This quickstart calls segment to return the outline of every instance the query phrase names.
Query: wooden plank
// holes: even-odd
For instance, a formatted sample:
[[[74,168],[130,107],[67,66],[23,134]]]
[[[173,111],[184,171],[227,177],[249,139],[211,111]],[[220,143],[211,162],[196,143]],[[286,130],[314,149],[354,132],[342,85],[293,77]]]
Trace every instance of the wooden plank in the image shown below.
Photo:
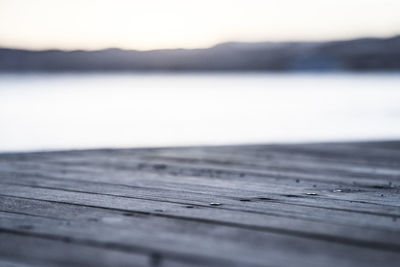
[[[207,222],[213,224],[225,225],[239,228],[256,230],[270,232],[341,243],[352,244],[358,246],[379,248],[400,251],[400,232],[338,225],[316,221],[310,221],[297,218],[291,218],[274,216],[269,214],[261,214],[230,210],[226,210],[218,207],[201,207],[192,209],[188,209],[186,205],[168,202],[161,202],[142,199],[124,198],[106,195],[73,192],[67,191],[48,189],[26,187],[10,185],[5,185],[0,188],[0,194],[6,196],[14,196],[23,198],[52,201],[62,203],[69,203],[91,207],[97,207],[123,211],[156,214],[160,216],[172,218]]]
[[[310,183],[306,181],[296,181],[292,179],[288,181],[277,178],[266,179],[262,181],[254,179],[250,176],[225,178],[214,177],[211,181],[202,177],[181,175],[179,180],[174,175],[160,174],[137,173],[135,172],[131,173],[107,171],[101,172],[93,171],[93,173],[88,172],[80,173],[57,173],[49,177],[38,173],[32,175],[17,173],[3,173],[6,177],[10,177],[15,183],[19,182],[28,177],[44,178],[48,180],[86,181],[99,182],[104,183],[104,188],[109,189],[108,185],[111,177],[115,185],[145,188],[149,188],[174,190],[179,188],[179,192],[205,193],[210,192],[215,195],[221,196],[225,196],[238,199],[243,198],[250,198],[265,197],[270,198],[276,201],[300,205],[313,205],[319,207],[326,207],[332,209],[343,209],[367,212],[372,212],[378,214],[388,214],[388,216],[397,216],[399,209],[397,206],[399,204],[397,191],[400,190],[396,187],[369,188],[368,190],[353,185],[345,187],[333,184],[327,186],[326,184]],[[318,193],[318,196],[311,196],[306,194],[310,192]],[[43,183],[39,180],[36,184]],[[295,198],[292,196],[299,196]]]
[[[312,181],[326,184],[331,182],[346,185],[350,185],[355,182],[360,186],[386,186],[391,183],[394,186],[398,186],[400,174],[400,170],[372,168],[371,166],[361,172],[348,171],[342,166],[336,166],[331,170],[320,162],[315,163],[311,162],[298,162],[302,167],[293,168],[297,163],[286,164],[288,161],[293,162],[299,161],[288,159],[280,162],[272,161],[268,165],[261,168],[253,164],[249,166],[243,164],[246,162],[241,158],[241,164],[234,162],[229,165],[223,164],[212,164],[199,161],[189,164],[187,161],[188,155],[184,155],[176,160],[169,158],[161,160],[155,156],[138,159],[130,157],[112,156],[104,157],[77,158],[74,163],[71,160],[43,162],[31,164],[31,169],[28,164],[21,163],[17,168],[29,172],[36,170],[48,172],[65,171],[67,167],[69,172],[92,172],[94,168],[98,170],[124,172],[141,171],[152,172],[164,174],[173,173],[171,174],[192,175],[201,176],[205,178],[209,176],[216,177],[233,177],[246,175],[252,178],[268,179],[270,177],[285,179]],[[162,169],[156,167],[165,165],[167,168]],[[210,153],[208,158],[212,159],[214,153]],[[3,171],[7,169],[7,166],[2,166]],[[268,162],[271,160],[263,160],[263,162]],[[18,166],[13,166],[14,170]],[[314,166],[319,166],[317,170]]]
[[[14,185],[23,185],[38,188],[62,190],[77,192],[91,193],[137,199],[143,199],[162,202],[168,202],[186,205],[194,205],[199,207],[208,208],[211,202],[223,203],[221,209],[252,212],[260,214],[276,215],[280,217],[295,218],[313,221],[329,222],[331,224],[339,224],[373,228],[397,230],[399,226],[397,220],[400,216],[393,213],[383,213],[381,206],[375,207],[378,212],[364,212],[356,210],[347,210],[343,208],[334,210],[325,208],[300,205],[296,203],[284,203],[280,202],[276,199],[265,199],[258,197],[239,198],[232,190],[231,196],[215,195],[208,194],[207,192],[200,193],[180,190],[170,190],[154,188],[134,187],[120,186],[112,184],[107,184],[103,187],[97,183],[68,180],[60,180],[42,179],[38,177],[25,177],[22,179],[13,179],[3,178],[0,183]]]
[[[191,158],[187,155],[175,156],[156,155],[138,158],[126,157],[105,157],[76,158],[75,162],[70,160],[58,161],[50,161],[22,163],[17,167],[29,171],[39,168],[40,169],[52,171],[61,170],[68,167],[69,171],[90,171],[94,168],[105,169],[113,169],[119,171],[157,171],[165,173],[166,169],[154,168],[158,166],[165,165],[170,172],[178,173],[197,174],[205,173],[204,178],[208,175],[218,176],[223,174],[237,176],[241,174],[253,175],[255,177],[259,177],[278,176],[283,178],[288,177],[291,179],[305,179],[323,182],[339,181],[343,183],[347,183],[355,181],[359,183],[371,183],[371,180],[376,183],[382,180],[386,184],[391,181],[394,182],[399,181],[400,173],[399,169],[387,168],[378,168],[369,166],[352,170],[347,166],[340,165],[324,164],[320,162],[292,160],[291,158],[276,160],[261,160],[264,164],[257,164],[257,160],[251,159],[244,160],[243,158],[232,161],[228,164],[225,160],[222,165],[219,161],[223,155],[216,159],[214,153],[207,157],[208,161],[201,159]],[[288,165],[287,161],[292,161],[296,163]],[[3,166],[2,170],[6,170],[7,166]]]
[[[128,266],[132,265],[137,266],[150,266],[148,256],[143,256],[132,253],[126,253],[119,251],[115,251],[108,249],[94,247],[90,246],[40,238],[36,238],[32,236],[7,232],[0,230],[0,256],[2,260],[13,261],[17,261],[22,264],[30,266],[116,266]]]
[[[23,263],[12,261],[7,260],[3,259],[0,259],[0,266],[5,267],[21,267],[36,266],[36,267],[43,266],[47,266],[44,264],[40,265],[31,263],[29,264]]]
[[[321,144],[265,145],[206,147],[68,151],[0,154],[0,242],[0,264],[53,266],[58,265],[98,265],[103,266],[128,265],[137,260],[139,266],[269,266],[390,266],[400,258],[400,141],[392,142]],[[82,256],[70,260],[78,251],[83,251]],[[68,252],[66,256],[61,254],[64,249]]]
[[[42,214],[41,218],[12,214],[7,214],[2,221],[0,228],[36,236],[42,236],[51,234],[49,238],[56,239],[68,239],[69,243],[83,243],[103,247],[152,253],[157,252],[164,259],[172,258],[176,261],[190,259],[195,262],[205,264],[216,263],[220,266],[234,266],[232,260],[240,266],[246,266],[258,263],[263,266],[272,261],[276,265],[285,266],[297,264],[304,265],[313,263],[318,265],[326,263],[330,266],[338,264],[350,265],[363,262],[364,266],[374,266],[371,264],[383,264],[390,259],[394,261],[400,258],[400,253],[385,252],[329,242],[311,240],[290,236],[284,236],[245,229],[239,229],[227,226],[211,225],[200,222],[184,222],[169,218],[162,218],[151,216],[127,216],[122,212],[83,207],[76,207],[66,204],[46,203],[30,200],[31,212]],[[52,219],[45,219],[46,213],[52,217],[60,216],[69,223]],[[369,254],[368,260],[353,256],[359,253],[363,255],[367,250]],[[350,249],[354,251],[352,255],[345,253]],[[181,235],[182,231],[187,232],[190,236]],[[231,242],[237,240],[240,236],[240,242]],[[35,209],[35,201],[39,209]],[[55,212],[56,208],[63,212]],[[76,212],[84,216],[76,216]],[[141,241],[138,248],[137,240]],[[336,256],[342,253],[342,257]]]

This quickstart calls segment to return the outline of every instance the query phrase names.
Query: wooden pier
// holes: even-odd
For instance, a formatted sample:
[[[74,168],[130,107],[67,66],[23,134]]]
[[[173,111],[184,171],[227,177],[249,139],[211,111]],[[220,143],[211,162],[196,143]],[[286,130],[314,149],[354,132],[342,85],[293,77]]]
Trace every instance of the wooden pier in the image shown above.
[[[136,149],[113,149],[26,153],[0,153],[0,266],[251,266],[400,266],[400,142],[385,142],[273,145]]]

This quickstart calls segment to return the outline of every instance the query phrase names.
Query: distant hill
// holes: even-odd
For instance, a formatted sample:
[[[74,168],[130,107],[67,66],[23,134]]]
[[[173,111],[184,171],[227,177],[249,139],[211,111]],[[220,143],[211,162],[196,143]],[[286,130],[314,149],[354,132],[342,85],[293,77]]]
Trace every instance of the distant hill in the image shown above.
[[[109,49],[94,51],[67,51],[55,50],[35,51],[15,49],[0,48],[0,71],[150,71],[290,71],[303,70],[326,71],[332,70],[355,71],[400,70],[400,36],[384,39],[374,38],[368,38],[342,41],[322,42],[276,42],[244,43],[236,42],[224,43],[205,49],[178,49],[143,51],[114,49]]]

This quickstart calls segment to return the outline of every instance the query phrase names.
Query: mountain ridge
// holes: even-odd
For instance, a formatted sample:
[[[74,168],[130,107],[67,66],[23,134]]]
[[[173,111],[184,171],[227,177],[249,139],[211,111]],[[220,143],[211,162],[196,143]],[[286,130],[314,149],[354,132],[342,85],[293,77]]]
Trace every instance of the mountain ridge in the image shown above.
[[[400,70],[400,35],[387,38],[361,38],[350,40],[307,42],[228,42],[217,44],[208,48],[184,49],[180,48],[174,49],[162,49],[142,51],[138,50],[128,50],[116,48],[110,48],[99,50],[72,50],[68,51],[55,49],[34,51],[22,49],[0,48],[0,71],[56,71],[192,71],[342,71],[383,71]]]

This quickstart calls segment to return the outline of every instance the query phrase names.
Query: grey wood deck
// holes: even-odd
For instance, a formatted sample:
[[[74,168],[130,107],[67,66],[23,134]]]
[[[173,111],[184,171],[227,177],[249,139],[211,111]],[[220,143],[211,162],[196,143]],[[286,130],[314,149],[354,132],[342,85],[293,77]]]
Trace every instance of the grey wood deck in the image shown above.
[[[280,266],[400,266],[400,142],[370,142],[359,143],[272,145],[106,150],[96,150],[9,154],[0,154],[0,266]]]

